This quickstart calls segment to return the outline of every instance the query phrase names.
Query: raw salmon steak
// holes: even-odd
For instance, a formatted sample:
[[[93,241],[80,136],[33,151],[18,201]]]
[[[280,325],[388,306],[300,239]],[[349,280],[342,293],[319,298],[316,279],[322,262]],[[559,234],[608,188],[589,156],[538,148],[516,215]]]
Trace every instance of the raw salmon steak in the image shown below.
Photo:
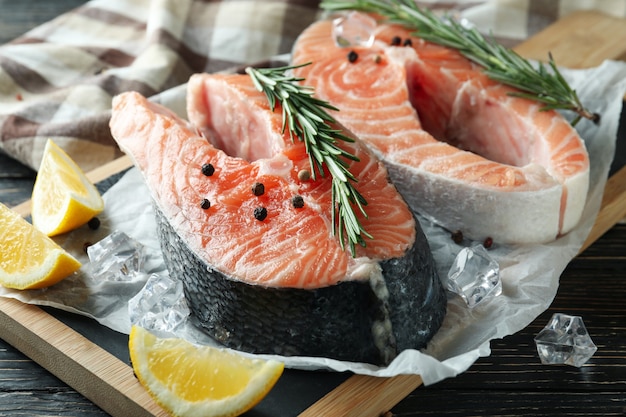
[[[272,113],[263,94],[255,89],[249,76],[196,74],[189,80],[187,93],[189,122],[134,92],[115,96],[110,126],[114,137],[142,173],[153,197],[160,240],[169,274],[183,282],[189,307],[207,333],[227,346],[249,352],[325,357],[387,365],[401,350],[422,348],[439,328],[445,313],[446,298],[426,239],[410,209],[390,181],[384,165],[360,142],[341,144],[360,159],[350,164],[359,191],[367,200],[367,218],[360,216],[364,228],[374,237],[359,247],[354,255],[342,248],[331,224],[331,176],[303,179],[298,173],[310,166],[304,144],[283,134],[280,108]]]
[[[488,78],[479,67],[454,50],[421,40],[402,27],[385,24],[376,24],[374,45],[341,47],[335,43],[332,21],[325,20],[314,23],[303,32],[295,44],[292,57],[294,65],[312,63],[296,70],[296,75],[306,78],[306,84],[315,88],[316,95],[341,109],[332,115],[369,146],[384,162],[394,183],[414,211],[452,231],[460,230],[464,236],[480,241],[488,237],[499,243],[537,243],[550,241],[571,230],[579,222],[586,199],[589,180],[589,159],[583,141],[564,117],[556,111],[540,111],[541,104],[511,95],[514,90]]]

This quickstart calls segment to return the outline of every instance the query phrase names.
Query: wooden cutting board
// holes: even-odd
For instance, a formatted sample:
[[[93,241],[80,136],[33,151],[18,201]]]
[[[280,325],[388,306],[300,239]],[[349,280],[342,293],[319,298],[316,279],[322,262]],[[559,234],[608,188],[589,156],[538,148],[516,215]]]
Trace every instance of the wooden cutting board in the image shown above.
[[[125,363],[36,306],[24,304],[12,299],[0,298],[0,336],[113,416],[167,416],[166,412],[155,403],[134,377],[132,369]],[[596,66],[606,59],[626,60],[626,20],[611,17],[595,12],[576,12],[562,19],[515,49],[522,55],[532,59],[545,60],[550,51],[559,65],[571,68],[583,68]],[[391,408],[423,383],[419,375],[406,375],[390,378],[380,378],[356,375],[351,377],[302,413],[300,417],[345,417],[349,416],[376,417]],[[587,247],[626,215],[626,167],[622,167],[608,180],[600,212],[592,231],[583,248]],[[89,178],[95,183],[130,166],[130,161],[126,156],[88,173]],[[14,209],[26,217],[30,211],[30,203],[26,202]]]

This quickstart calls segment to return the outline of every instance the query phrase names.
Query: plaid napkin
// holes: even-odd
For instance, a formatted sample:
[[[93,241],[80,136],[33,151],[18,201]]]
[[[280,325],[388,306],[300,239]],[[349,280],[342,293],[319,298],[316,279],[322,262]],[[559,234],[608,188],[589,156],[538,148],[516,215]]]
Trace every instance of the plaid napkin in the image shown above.
[[[225,1],[175,0],[94,0],[53,20],[0,47],[0,150],[34,169],[38,168],[46,139],[51,138],[62,147],[87,171],[122,155],[111,136],[108,126],[112,96],[124,91],[135,90],[148,97],[186,82],[191,74],[204,71],[213,72],[248,63],[258,62],[278,54],[288,53],[299,33],[319,16],[318,0],[235,0]],[[469,20],[481,30],[492,34],[509,47],[526,38],[576,8],[594,8],[619,17],[626,14],[626,0],[566,1],[527,0],[473,1],[424,1],[421,5],[445,11]]]
[[[110,133],[108,126],[112,96],[124,91],[135,90],[148,97],[175,86],[186,83],[191,74],[203,71],[214,72],[248,62],[256,62],[277,54],[289,52],[298,34],[318,16],[318,0],[206,1],[182,0],[95,0],[40,26],[0,48],[0,146],[3,151],[34,169],[38,168],[46,139],[51,138],[68,152],[84,170],[90,170],[121,155]]]
[[[626,17],[626,0],[497,0],[483,1],[467,0],[451,1],[431,0],[418,2],[429,7],[452,10],[458,17],[466,19],[474,25],[483,33],[493,35],[496,40],[505,46],[512,47],[540,31],[561,18],[577,10],[595,10],[614,17]]]

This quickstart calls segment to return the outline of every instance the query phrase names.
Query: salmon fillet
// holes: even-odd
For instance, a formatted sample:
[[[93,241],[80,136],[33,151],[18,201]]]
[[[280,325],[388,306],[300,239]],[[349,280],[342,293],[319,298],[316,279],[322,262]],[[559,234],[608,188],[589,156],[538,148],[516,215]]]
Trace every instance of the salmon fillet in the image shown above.
[[[250,352],[329,357],[346,360],[386,364],[402,350],[423,348],[439,327],[445,313],[446,298],[426,239],[411,211],[390,181],[385,166],[360,142],[341,144],[360,159],[350,165],[358,190],[367,200],[367,216],[359,218],[373,238],[353,256],[341,247],[331,224],[331,176],[302,181],[297,174],[310,164],[303,144],[283,134],[280,108],[272,113],[263,94],[255,90],[249,76],[196,74],[188,81],[188,122],[136,93],[125,93],[114,98],[111,125],[112,135],[141,171],[153,196],[160,240],[170,275],[183,281],[186,298],[194,315],[209,334],[228,346]],[[262,219],[253,213],[262,206],[267,212]],[[292,199],[298,195],[304,204],[296,208]],[[258,192],[258,183],[263,185],[263,192]]]
[[[540,110],[540,104],[510,95],[514,90],[488,78],[479,67],[454,50],[421,40],[402,27],[385,24],[378,24],[375,34],[376,39],[372,47],[339,47],[334,43],[331,20],[315,22],[303,32],[294,46],[292,60],[294,65],[313,63],[295,70],[296,75],[306,78],[306,84],[314,87],[316,95],[341,109],[332,115],[368,145],[386,165],[394,183],[414,211],[452,231],[461,230],[466,237],[479,240],[489,237],[500,243],[536,243],[550,241],[572,229],[579,221],[585,204],[589,179],[589,160],[584,143],[575,130],[559,112]],[[391,46],[395,37],[402,39],[401,46]]]

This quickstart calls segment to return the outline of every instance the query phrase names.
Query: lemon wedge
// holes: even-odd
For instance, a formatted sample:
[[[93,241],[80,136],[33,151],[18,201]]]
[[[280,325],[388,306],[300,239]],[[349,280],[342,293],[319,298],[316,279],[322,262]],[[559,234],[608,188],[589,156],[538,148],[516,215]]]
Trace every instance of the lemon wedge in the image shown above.
[[[175,416],[182,417],[194,416],[211,417],[237,416],[252,408],[266,396],[282,374],[285,365],[277,361],[250,358],[231,351],[207,346],[196,346],[182,339],[158,337],[142,327],[135,325],[131,329],[129,340],[130,357],[135,374],[141,383],[159,404]]]
[[[104,209],[104,204],[99,192],[76,163],[57,145],[50,138],[46,143],[42,159],[35,182],[32,195],[32,219],[33,225],[47,235],[52,236],[68,232],[85,224]]]
[[[67,252],[46,235],[35,228],[17,213],[0,203],[0,229],[2,233],[0,240],[0,284],[6,287],[18,289],[31,289],[47,287],[56,283],[67,277],[80,268],[81,264]]]

